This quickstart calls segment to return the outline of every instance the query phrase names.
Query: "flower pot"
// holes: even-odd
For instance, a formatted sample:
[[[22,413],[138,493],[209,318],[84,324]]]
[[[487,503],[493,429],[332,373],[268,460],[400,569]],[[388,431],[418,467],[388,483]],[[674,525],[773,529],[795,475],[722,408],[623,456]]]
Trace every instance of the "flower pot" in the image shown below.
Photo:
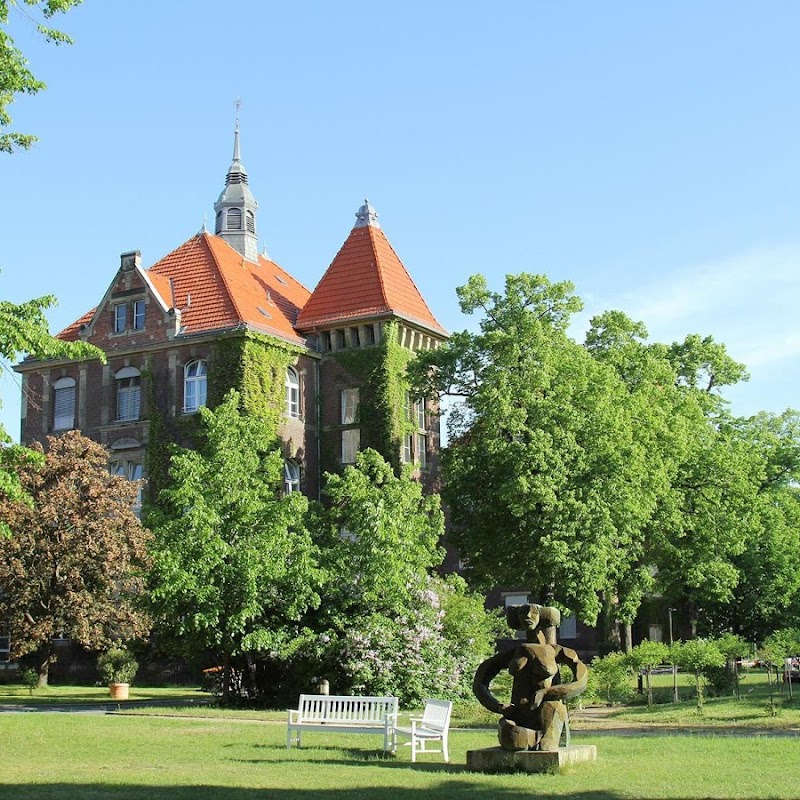
[[[110,695],[112,699],[119,700],[127,700],[129,696],[129,683],[111,683],[109,685]]]

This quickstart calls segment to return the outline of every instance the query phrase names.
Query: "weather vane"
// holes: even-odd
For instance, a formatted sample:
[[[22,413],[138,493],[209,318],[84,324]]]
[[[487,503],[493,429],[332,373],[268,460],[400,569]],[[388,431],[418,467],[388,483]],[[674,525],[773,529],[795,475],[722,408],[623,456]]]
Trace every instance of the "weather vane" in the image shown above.
[[[239,125],[239,111],[242,104],[241,98],[237,97],[234,101],[235,111],[236,109],[236,115],[235,120],[237,130]]]

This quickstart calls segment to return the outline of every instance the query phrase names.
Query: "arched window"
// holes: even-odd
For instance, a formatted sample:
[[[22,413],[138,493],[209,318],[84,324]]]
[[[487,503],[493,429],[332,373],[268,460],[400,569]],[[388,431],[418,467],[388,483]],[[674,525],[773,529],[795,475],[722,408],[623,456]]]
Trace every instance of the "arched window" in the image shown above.
[[[286,377],[286,411],[288,416],[295,418],[300,418],[300,383],[298,373],[293,367],[288,367]]]
[[[255,218],[253,212],[248,210],[246,213],[246,227],[247,231],[251,233],[255,233]]]
[[[301,476],[300,465],[295,461],[287,459],[284,463],[284,482],[283,491],[285,495],[300,491],[300,482]]]
[[[54,382],[54,405],[53,430],[66,430],[74,427],[75,409],[75,379],[68,377],[63,377]]]
[[[185,365],[184,372],[184,403],[183,410],[187,413],[196,412],[200,406],[206,406],[207,390],[207,363],[203,360],[194,360]]]
[[[227,223],[226,228],[229,230],[242,230],[242,211],[238,208],[230,208],[227,213]]]
[[[132,367],[125,367],[117,372],[115,376],[117,399],[117,421],[126,421],[139,419],[141,407],[141,378],[139,370]]]

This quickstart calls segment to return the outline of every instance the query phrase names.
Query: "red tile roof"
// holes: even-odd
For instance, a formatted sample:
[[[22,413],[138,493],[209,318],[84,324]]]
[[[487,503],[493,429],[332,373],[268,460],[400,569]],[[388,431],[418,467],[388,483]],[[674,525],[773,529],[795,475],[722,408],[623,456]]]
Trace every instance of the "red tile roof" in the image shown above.
[[[303,308],[297,320],[296,327],[301,330],[359,319],[366,319],[388,314],[400,317],[442,335],[447,333],[435,319],[416,286],[380,227],[370,225],[354,228]]]
[[[57,338],[67,341],[78,341],[82,327],[88,324],[94,316],[96,308],[93,308],[78,319],[66,328],[57,334]]]
[[[300,343],[304,342],[294,329],[295,318],[309,296],[309,291],[275,263],[260,255],[257,264],[246,260],[239,253],[220,237],[205,233],[192,238],[149,268],[148,275],[163,297],[163,280],[170,282],[170,290],[174,298],[164,297],[168,307],[174,305],[181,310],[182,333],[190,334],[235,327],[242,324]]]
[[[196,334],[245,326],[301,344],[305,341],[295,330],[294,321],[311,292],[276,264],[260,254],[257,263],[247,261],[222,238],[205,233],[194,237],[167,255],[146,271],[147,277],[167,309],[175,307],[181,310],[181,333]],[[80,326],[89,323],[97,309],[93,309],[60,333],[59,338],[73,340],[78,338]]]

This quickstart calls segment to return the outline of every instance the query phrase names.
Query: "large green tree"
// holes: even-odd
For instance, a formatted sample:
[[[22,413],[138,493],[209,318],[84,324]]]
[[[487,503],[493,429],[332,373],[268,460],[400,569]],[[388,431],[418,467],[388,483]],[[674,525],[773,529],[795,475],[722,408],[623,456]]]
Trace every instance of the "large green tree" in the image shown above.
[[[0,500],[0,513],[12,536],[0,538],[0,617],[11,636],[12,658],[17,659],[35,652],[40,684],[45,685],[56,655],[52,643],[55,636],[66,636],[91,649],[101,649],[113,641],[145,635],[149,628],[149,620],[136,603],[142,592],[149,536],[135,515],[133,505],[138,489],[137,484],[108,472],[108,454],[102,446],[72,430],[59,437],[49,437],[46,454],[38,443],[35,448],[43,463],[19,466],[18,480],[30,502]]]
[[[0,0],[0,152],[10,153],[19,148],[24,149],[30,148],[37,139],[34,135],[15,132],[7,130],[12,121],[8,108],[18,94],[35,94],[46,88],[45,84],[33,74],[23,53],[17,48],[9,30],[12,22],[24,25],[33,25],[46,40],[56,44],[72,43],[70,37],[63,32],[52,27],[48,22],[54,17],[80,4],[82,0],[18,0]]]
[[[216,409],[201,408],[200,448],[196,451],[176,449],[170,460],[170,486],[160,492],[158,505],[147,516],[154,534],[152,549],[153,564],[149,596],[160,627],[176,636],[190,652],[207,649],[216,653],[224,665],[223,690],[226,697],[230,686],[231,658],[240,655],[268,651],[278,654],[291,650],[298,633],[297,622],[306,610],[319,604],[317,554],[303,522],[308,500],[299,493],[280,496],[283,461],[274,432],[262,419],[241,412],[239,394],[232,389]]]
[[[542,599],[547,598],[573,610],[591,624],[599,616],[602,593],[615,594],[624,575],[642,554],[642,527],[652,515],[663,483],[653,478],[646,440],[638,435],[628,391],[612,366],[593,358],[590,352],[566,335],[571,315],[582,307],[569,282],[552,284],[545,277],[524,274],[506,277],[505,294],[491,292],[482,276],[474,276],[457,291],[463,312],[481,314],[480,330],[456,334],[444,348],[423,355],[413,367],[414,380],[420,393],[460,395],[460,402],[449,419],[450,444],[443,455],[444,497],[451,509],[454,539],[469,563],[467,573],[481,584],[524,585]]]
[[[496,631],[495,619],[483,609],[483,597],[470,592],[463,580],[453,574],[444,580],[435,573],[444,556],[439,544],[445,528],[438,495],[424,496],[420,483],[412,479],[408,467],[397,476],[389,463],[375,450],[367,449],[358,454],[356,464],[345,468],[342,474],[326,474],[326,508],[319,509],[314,528],[326,569],[325,602],[307,625],[313,635],[298,655],[295,677],[312,686],[321,676],[330,679],[336,693],[359,692],[399,695],[404,705],[417,705],[427,696],[471,696],[471,681],[477,664],[491,653]]]

